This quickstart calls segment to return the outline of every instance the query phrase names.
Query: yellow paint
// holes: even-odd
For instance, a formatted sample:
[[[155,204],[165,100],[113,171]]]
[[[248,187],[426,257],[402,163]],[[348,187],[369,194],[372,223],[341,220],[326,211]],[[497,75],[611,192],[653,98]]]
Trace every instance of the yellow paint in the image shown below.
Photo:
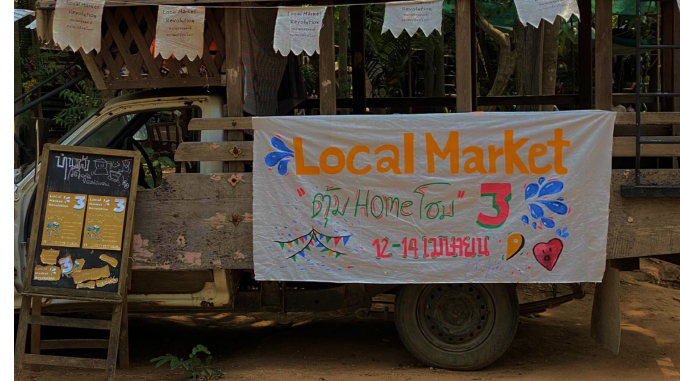
[[[60,251],[55,249],[44,249],[41,251],[40,258],[41,262],[46,265],[56,265],[57,263],[57,258],[59,255]]]
[[[510,259],[520,252],[524,246],[525,240],[522,234],[518,233],[513,233],[509,235],[507,240],[506,255],[505,259],[508,260]]]
[[[106,254],[101,254],[103,255],[100,255],[99,259],[109,264],[111,267],[116,268],[118,265],[118,260]]]

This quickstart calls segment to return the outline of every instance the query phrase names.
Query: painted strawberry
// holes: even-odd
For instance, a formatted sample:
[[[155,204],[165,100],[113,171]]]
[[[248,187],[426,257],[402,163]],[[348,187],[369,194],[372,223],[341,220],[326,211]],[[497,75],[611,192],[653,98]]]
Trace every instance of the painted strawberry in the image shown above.
[[[562,251],[563,247],[563,243],[559,238],[555,238],[545,243],[539,243],[535,245],[533,249],[533,253],[537,261],[545,268],[549,271],[552,271]]]

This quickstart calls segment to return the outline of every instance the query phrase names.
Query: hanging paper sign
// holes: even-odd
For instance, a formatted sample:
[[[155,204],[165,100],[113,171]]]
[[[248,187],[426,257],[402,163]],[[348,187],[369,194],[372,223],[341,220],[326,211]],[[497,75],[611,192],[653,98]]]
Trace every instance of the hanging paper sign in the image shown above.
[[[384,116],[320,116],[253,118],[255,136],[253,180],[253,253],[255,276],[259,280],[386,283],[515,282],[601,282],[605,266],[608,226],[614,113],[601,111],[403,115]]]
[[[82,48],[87,54],[93,49],[99,52],[101,48],[101,37],[102,15],[104,11],[104,0],[58,0],[54,12],[54,25],[52,31],[54,37],[54,41],[61,49],[65,49],[69,47],[74,51]]]
[[[399,36],[405,29],[409,35],[413,36],[420,27],[426,37],[430,35],[435,29],[441,31],[442,17],[442,8],[443,0],[423,2],[419,1],[411,2],[391,2],[386,4],[382,33],[390,30],[395,37]]]
[[[193,60],[197,57],[201,58],[204,50],[203,40],[204,36],[205,7],[189,6],[175,6],[159,5],[158,16],[158,20],[156,30],[156,39],[155,54],[160,55],[165,59],[170,59],[173,55],[179,59],[186,57],[190,60]]]
[[[530,24],[538,28],[542,18],[552,24],[558,15],[567,21],[572,15],[576,15],[580,20],[580,15],[577,0],[514,0],[517,10],[519,20],[524,25]]]
[[[319,37],[324,15],[327,7],[321,6],[313,7],[279,7],[275,27],[275,32],[273,44],[275,51],[280,53],[285,56],[292,52],[298,56],[303,50],[309,55],[319,51]]]

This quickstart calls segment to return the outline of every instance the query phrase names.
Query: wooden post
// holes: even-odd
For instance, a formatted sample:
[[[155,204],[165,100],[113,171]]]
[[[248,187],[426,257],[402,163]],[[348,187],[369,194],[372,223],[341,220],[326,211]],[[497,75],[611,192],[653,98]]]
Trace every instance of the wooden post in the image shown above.
[[[25,351],[27,335],[28,322],[30,311],[31,297],[27,296],[22,296],[22,300],[20,314],[17,331],[17,335],[14,354],[15,358],[14,363],[14,371],[15,379],[19,379],[23,368],[23,360],[25,355]]]
[[[472,103],[472,70],[471,65],[472,59],[471,38],[471,0],[456,0],[455,38],[456,40],[456,102],[457,112],[470,112],[473,110]]]
[[[106,362],[106,370],[105,381],[115,381],[115,376],[116,362],[118,354],[118,349],[120,338],[123,309],[125,303],[114,303],[113,308],[113,312],[110,331],[108,350],[108,356]]]
[[[607,260],[606,267],[602,282],[596,285],[591,316],[591,337],[599,343],[606,349],[618,355],[620,344],[620,307],[619,303],[620,297],[619,270],[612,266],[611,260]]]
[[[612,68],[612,0],[595,1],[595,29],[595,95],[595,108],[608,111],[612,109],[612,83],[613,79]]]
[[[320,50],[319,55],[319,81],[320,113],[323,115],[336,115],[336,89],[335,66],[334,22],[333,8],[329,6],[326,10],[323,20],[323,25],[320,32],[319,45]]]
[[[41,326],[39,324],[31,324],[31,354],[35,354],[40,355]],[[41,316],[41,305],[42,297],[32,297],[31,315],[37,316]]]
[[[471,61],[471,111],[477,111],[478,69],[478,48],[476,30],[476,25],[475,2],[471,1],[470,22],[470,31]]]
[[[523,25],[518,21],[515,25],[515,32],[518,40],[523,42],[517,44],[522,47],[523,51],[518,51],[517,66],[517,91],[519,95],[542,95],[543,53],[543,45],[545,21],[543,19],[537,28],[531,25]],[[540,111],[542,106],[535,104],[533,105],[522,105],[517,107],[518,111]]]
[[[241,9],[236,8],[228,8],[223,11],[225,11],[224,22],[226,65],[226,95],[227,99],[226,110],[227,117],[238,117],[243,116],[243,78],[241,40]],[[244,134],[242,130],[230,130],[224,132],[224,138],[228,141],[244,141]],[[243,172],[245,169],[244,163],[232,161],[224,163],[224,172]]]
[[[351,37],[350,41],[352,61],[352,85],[353,91],[352,95],[353,99],[353,114],[366,114],[366,88],[365,57],[365,5],[350,6],[350,27]]]
[[[661,80],[662,85],[661,92],[680,92],[680,49],[666,49],[661,52],[662,67]],[[667,45],[676,44],[680,44],[680,11],[675,3],[670,2],[660,2],[662,44]],[[680,112],[680,98],[674,97],[670,98],[662,99],[662,110]],[[676,123],[672,125],[672,133],[677,136],[680,135],[680,123]],[[673,159],[673,168],[679,168],[680,164],[677,157]]]
[[[580,20],[578,26],[578,80],[579,94],[578,109],[591,109],[593,96],[592,92],[593,88],[592,83],[592,46],[591,33],[592,19],[591,4],[590,0],[578,0],[578,5],[580,12]]]

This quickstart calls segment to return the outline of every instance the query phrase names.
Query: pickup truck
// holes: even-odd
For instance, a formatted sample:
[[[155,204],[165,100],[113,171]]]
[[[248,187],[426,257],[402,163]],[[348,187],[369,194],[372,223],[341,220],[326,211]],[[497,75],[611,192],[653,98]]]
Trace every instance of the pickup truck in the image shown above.
[[[443,287],[439,285],[340,284],[293,282],[258,282],[254,280],[252,256],[252,175],[248,160],[252,160],[252,141],[245,118],[225,118],[223,113],[224,97],[207,93],[205,89],[165,89],[137,92],[116,98],[84,120],[57,143],[65,145],[137,150],[141,152],[144,178],[137,199],[132,267],[132,286],[128,298],[131,310],[156,310],[166,308],[200,311],[211,309],[246,311],[279,311],[283,312],[344,310],[359,316],[367,316],[378,297],[382,311],[394,312],[397,328],[406,347],[422,361],[432,366],[459,369],[479,369],[492,363],[505,351],[514,336],[520,314],[538,312],[585,295],[580,285],[572,285],[572,292],[546,300],[519,305],[515,284],[467,284],[463,287]],[[680,250],[680,216],[672,211],[680,210],[680,198],[622,198],[621,186],[634,184],[634,171],[616,168],[612,174],[608,252],[610,264],[596,295],[593,317],[594,326],[605,327],[616,334],[618,328],[618,271],[635,268],[638,256],[663,256],[676,259]],[[35,198],[35,170],[30,166],[19,179],[15,179],[14,226],[15,309],[20,307],[27,247]],[[228,171],[223,162],[235,159],[217,155],[214,161],[200,161],[213,157],[199,151],[207,146],[191,142],[212,142],[223,151],[226,146],[242,146],[237,151],[246,153],[238,159],[245,170]],[[680,171],[671,169],[647,169],[640,173],[645,184],[680,184]],[[214,126],[228,122],[233,130],[243,124],[245,139],[225,143],[226,133]],[[448,300],[432,318],[419,308],[424,299]],[[614,156],[631,157],[630,137],[614,141]],[[77,303],[60,300],[44,300],[44,307],[69,311],[77,308]],[[622,115],[620,124],[631,126],[634,115]],[[642,156],[673,156],[656,150]],[[430,325],[419,328],[426,317]],[[597,340],[613,342],[597,334]]]

